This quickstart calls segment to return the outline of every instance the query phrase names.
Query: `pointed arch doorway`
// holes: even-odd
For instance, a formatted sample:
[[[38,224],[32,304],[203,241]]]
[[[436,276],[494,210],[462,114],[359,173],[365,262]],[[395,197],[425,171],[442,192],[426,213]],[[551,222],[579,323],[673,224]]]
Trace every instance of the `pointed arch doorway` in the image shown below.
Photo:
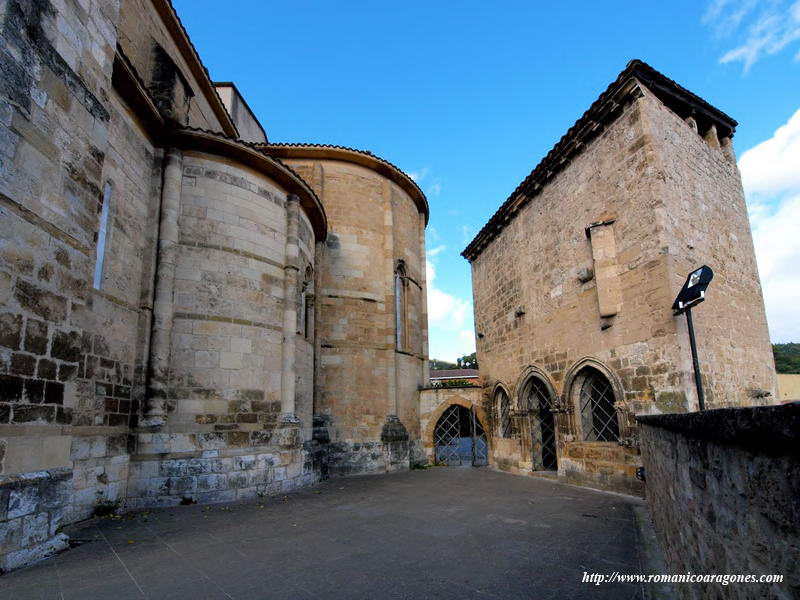
[[[485,432],[478,418],[474,407],[468,408],[459,404],[452,404],[442,414],[436,424],[434,431],[435,463],[440,465],[451,466],[484,466],[488,464],[488,446]]]
[[[558,465],[556,430],[556,425],[553,411],[554,407],[553,395],[545,382],[536,375],[532,375],[525,386],[523,396],[530,420],[531,443],[533,470],[557,471]]]

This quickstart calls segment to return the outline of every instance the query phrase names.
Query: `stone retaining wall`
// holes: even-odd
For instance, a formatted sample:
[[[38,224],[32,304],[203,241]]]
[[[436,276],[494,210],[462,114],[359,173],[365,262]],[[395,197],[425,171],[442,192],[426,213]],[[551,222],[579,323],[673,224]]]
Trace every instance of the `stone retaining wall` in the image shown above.
[[[670,573],[721,574],[778,574],[784,576],[784,584],[734,583],[724,586],[717,584],[681,584],[676,586],[684,599],[727,598],[764,598],[787,599],[800,597],[800,445],[800,404],[780,406],[718,409],[699,413],[639,416],[642,455],[646,472],[646,497]]]
[[[14,476],[0,476],[0,573],[20,566],[64,548],[68,545],[68,537],[56,532],[67,515],[71,495],[72,469],[60,468]]]

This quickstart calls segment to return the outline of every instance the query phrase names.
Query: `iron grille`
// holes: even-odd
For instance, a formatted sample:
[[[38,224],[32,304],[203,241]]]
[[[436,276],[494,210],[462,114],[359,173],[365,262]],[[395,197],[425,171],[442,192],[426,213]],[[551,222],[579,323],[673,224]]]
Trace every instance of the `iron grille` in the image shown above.
[[[552,398],[545,384],[539,379],[535,377],[531,379],[528,394],[528,408],[538,422],[538,430],[531,431],[534,436],[538,433],[540,438],[538,441],[541,447],[541,467],[546,470],[557,470],[557,459],[555,425],[555,420],[552,411],[553,405]],[[534,465],[539,461],[534,460]]]
[[[436,463],[451,466],[461,464],[460,445],[461,436],[460,433],[460,416],[459,411],[462,407],[458,405],[452,405],[445,410],[436,426],[434,435],[436,459]]]
[[[617,441],[619,437],[619,428],[616,414],[614,393],[610,383],[604,375],[595,369],[587,369],[587,373],[581,386],[580,395],[580,407],[585,439],[589,441]]]
[[[488,462],[488,446],[484,430],[477,418],[474,408],[469,410],[459,405],[451,405],[444,412],[437,423],[434,432],[435,458],[437,464],[449,466],[469,465],[476,466],[485,466]]]
[[[504,438],[509,438],[512,434],[512,426],[510,410],[510,404],[509,397],[503,389],[498,390],[498,398],[500,422],[500,436]]]

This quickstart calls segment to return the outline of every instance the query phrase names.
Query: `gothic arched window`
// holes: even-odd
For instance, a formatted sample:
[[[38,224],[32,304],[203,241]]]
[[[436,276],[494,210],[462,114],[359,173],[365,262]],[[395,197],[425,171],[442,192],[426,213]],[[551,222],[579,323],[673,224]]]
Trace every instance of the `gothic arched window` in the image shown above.
[[[585,367],[577,376],[574,384],[579,391],[578,398],[583,436],[586,441],[617,441],[619,437],[619,427],[615,405],[615,395],[610,381],[600,370],[590,367]]]
[[[512,435],[512,426],[510,400],[506,391],[501,386],[496,393],[496,402],[499,427],[499,436],[503,438],[510,438]]]

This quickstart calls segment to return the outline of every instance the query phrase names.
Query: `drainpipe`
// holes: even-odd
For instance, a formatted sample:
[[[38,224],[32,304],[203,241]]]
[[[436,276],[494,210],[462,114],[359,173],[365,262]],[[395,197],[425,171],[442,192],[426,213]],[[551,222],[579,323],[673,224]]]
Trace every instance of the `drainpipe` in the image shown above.
[[[299,197],[290,193],[287,197],[286,211],[287,215],[287,232],[285,248],[283,330],[282,351],[281,402],[281,420],[285,423],[298,423],[299,421],[295,413],[295,360],[297,308],[295,298],[298,285],[299,267],[299,242],[298,238],[299,204]]]
[[[178,222],[182,176],[182,153],[174,148],[169,148],[165,156],[164,163],[160,218],[158,234],[158,247],[149,360],[147,400],[142,426],[149,427],[163,426],[166,421],[166,404],[168,384],[170,347],[173,322],[173,302],[174,282],[178,251]]]

